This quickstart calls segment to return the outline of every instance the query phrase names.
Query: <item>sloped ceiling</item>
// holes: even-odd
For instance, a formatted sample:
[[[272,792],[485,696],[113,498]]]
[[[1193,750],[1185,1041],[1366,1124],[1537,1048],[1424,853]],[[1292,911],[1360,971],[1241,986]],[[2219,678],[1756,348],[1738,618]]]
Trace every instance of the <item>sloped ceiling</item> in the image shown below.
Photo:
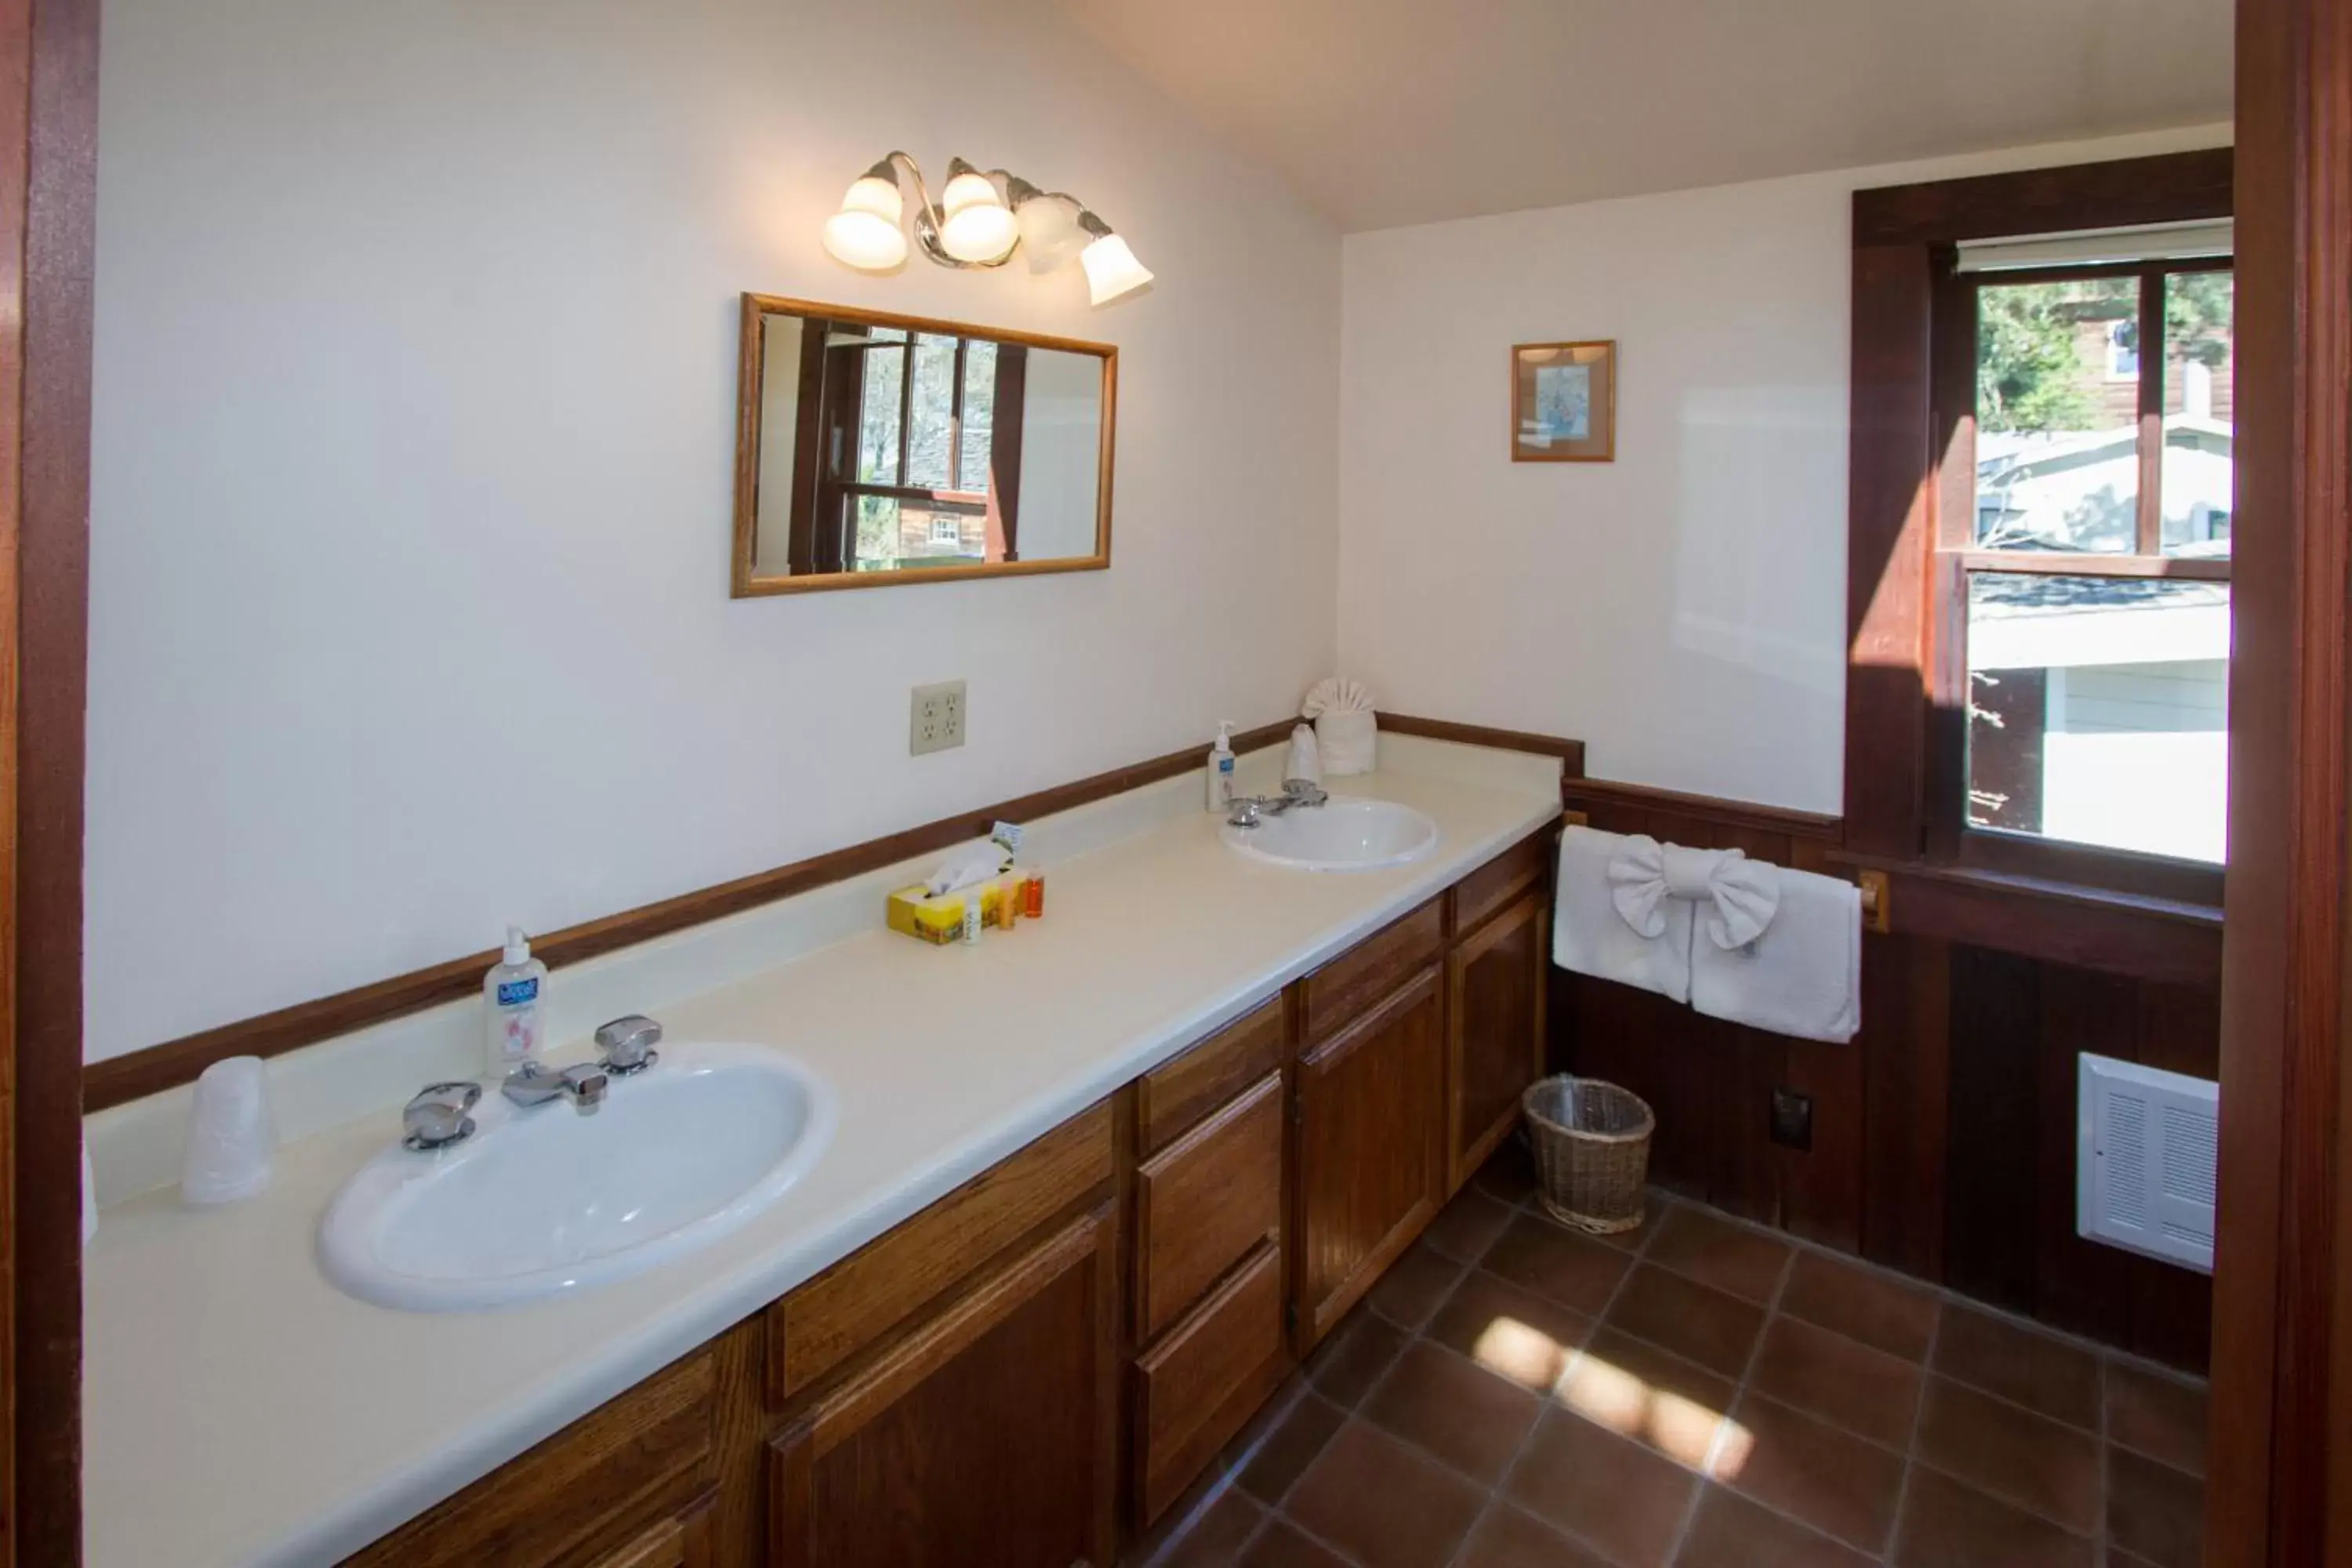
[[[1217,132],[1280,170],[1300,194],[1348,232],[2046,141],[2228,120],[2231,108],[2231,0],[1052,0],[1071,20]]]

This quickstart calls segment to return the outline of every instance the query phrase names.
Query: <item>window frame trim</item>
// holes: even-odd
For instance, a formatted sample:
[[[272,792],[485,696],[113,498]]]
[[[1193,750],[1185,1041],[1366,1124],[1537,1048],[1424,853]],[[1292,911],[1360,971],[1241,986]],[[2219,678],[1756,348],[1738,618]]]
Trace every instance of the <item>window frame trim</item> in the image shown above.
[[[2210,864],[1970,826],[1967,822],[1966,581],[1975,542],[1975,289],[1981,280],[2030,281],[2037,272],[2095,276],[2102,265],[1960,274],[1960,241],[2232,217],[2232,149],[2220,149],[1855,192],[1853,237],[1845,797],[1848,849],[1903,864],[1988,870],[2096,889],[2200,904],[2220,903],[2224,868]],[[2123,575],[2212,576],[2210,565],[2151,567],[2137,554],[2063,559],[2135,563]],[[2188,260],[2103,265],[2112,273],[2197,269]]]

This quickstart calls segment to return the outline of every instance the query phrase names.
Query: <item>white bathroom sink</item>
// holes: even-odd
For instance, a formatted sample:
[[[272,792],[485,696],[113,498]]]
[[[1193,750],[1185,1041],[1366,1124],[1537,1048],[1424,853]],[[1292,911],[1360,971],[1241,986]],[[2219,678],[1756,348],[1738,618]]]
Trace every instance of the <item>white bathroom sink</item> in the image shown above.
[[[319,1229],[319,1254],[325,1274],[345,1292],[380,1305],[421,1312],[495,1307],[570,1293],[625,1278],[711,1244],[777,1201],[824,1152],[837,1120],[834,1097],[824,1083],[787,1055],[758,1046],[687,1042],[660,1046],[657,1064],[632,1077],[612,1077],[602,1107],[584,1116],[562,1100],[526,1110],[511,1104],[490,1084],[472,1112],[478,1130],[459,1144],[426,1153],[393,1146],[358,1171],[331,1203]]]
[[[1425,855],[1438,841],[1438,828],[1433,820],[1420,811],[1391,802],[1334,795],[1321,806],[1296,806],[1249,829],[1227,824],[1222,831],[1225,842],[1247,857],[1292,868],[1319,871],[1367,870],[1402,865]]]

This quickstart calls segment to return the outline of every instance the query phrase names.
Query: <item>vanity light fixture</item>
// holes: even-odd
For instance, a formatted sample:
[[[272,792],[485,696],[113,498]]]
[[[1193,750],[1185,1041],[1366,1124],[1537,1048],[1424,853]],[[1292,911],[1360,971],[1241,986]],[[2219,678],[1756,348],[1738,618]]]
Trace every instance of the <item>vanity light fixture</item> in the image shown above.
[[[1003,170],[982,172],[960,157],[950,161],[948,183],[935,206],[918,164],[904,152],[894,152],[870,168],[848,187],[840,210],[824,222],[823,237],[826,250],[844,264],[864,270],[887,270],[902,263],[907,253],[902,174],[912,177],[917,200],[912,226],[917,248],[936,264],[956,268],[992,268],[1005,264],[1016,248],[1025,249],[1033,273],[1051,271],[1076,258],[1087,276],[1091,303],[1100,306],[1153,280],[1125,241],[1097,216],[1066,193],[1049,192]]]

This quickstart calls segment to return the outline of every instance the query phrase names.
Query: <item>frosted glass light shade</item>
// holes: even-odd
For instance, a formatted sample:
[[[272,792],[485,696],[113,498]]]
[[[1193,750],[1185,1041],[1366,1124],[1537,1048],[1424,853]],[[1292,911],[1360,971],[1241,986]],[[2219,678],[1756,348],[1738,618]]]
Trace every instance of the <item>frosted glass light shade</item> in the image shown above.
[[[886,270],[899,265],[907,256],[907,238],[898,225],[870,211],[845,209],[829,217],[824,225],[823,238],[825,248],[838,260],[853,268],[868,270]]]
[[[952,174],[941,195],[940,206],[944,216],[950,218],[968,207],[983,203],[1002,205],[1002,200],[992,182],[978,171],[966,166]]]
[[[1140,264],[1122,237],[1112,232],[1098,237],[1081,252],[1080,259],[1088,279],[1091,303],[1098,306],[1152,281],[1153,274]]]
[[[1007,255],[1020,237],[1014,215],[1000,202],[992,200],[969,203],[948,216],[940,229],[940,247],[958,260],[975,263],[993,262]]]
[[[1077,207],[1067,197],[1040,194],[1022,202],[1014,211],[1021,241],[1032,273],[1044,274],[1076,258],[1089,238],[1077,221]]]
[[[841,210],[826,220],[822,236],[828,253],[850,267],[870,270],[886,270],[904,261],[908,244],[899,225],[903,210],[902,197],[895,182],[870,172],[854,182],[845,195]]]

